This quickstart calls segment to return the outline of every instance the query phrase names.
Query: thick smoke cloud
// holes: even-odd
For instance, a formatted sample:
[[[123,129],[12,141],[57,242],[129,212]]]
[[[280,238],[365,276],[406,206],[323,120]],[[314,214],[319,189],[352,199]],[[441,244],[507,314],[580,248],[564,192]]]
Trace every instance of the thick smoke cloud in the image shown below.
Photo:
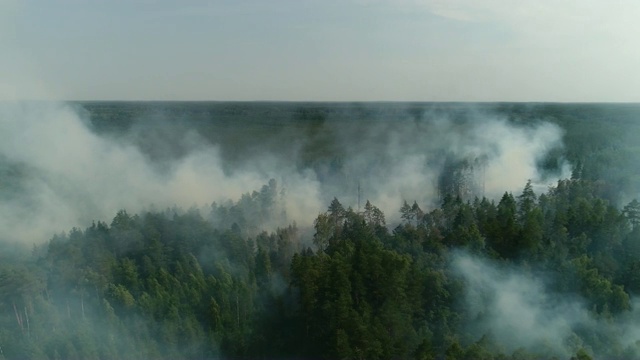
[[[4,183],[4,198],[0,205],[0,236],[3,240],[36,242],[48,239],[53,233],[65,230],[72,226],[84,227],[94,220],[108,221],[121,208],[135,213],[149,207],[188,206],[205,206],[216,200],[237,199],[245,192],[261,188],[272,174],[276,179],[284,179],[289,189],[288,212],[292,221],[304,221],[297,215],[316,212],[321,205],[313,202],[317,197],[317,183],[311,178],[279,168],[281,172],[265,175],[238,168],[232,175],[224,172],[216,147],[206,146],[193,134],[186,134],[190,144],[188,153],[166,171],[161,171],[135,146],[94,134],[71,106],[49,103],[5,104],[0,107],[0,150],[5,176],[15,174],[14,183]],[[298,194],[309,195],[303,199],[297,198]]]
[[[538,192],[543,192],[559,179],[570,176],[570,166],[566,163],[558,164],[559,169],[551,174],[541,171],[539,165],[551,151],[562,148],[563,131],[557,125],[546,122],[538,122],[525,125],[517,125],[493,114],[472,111],[468,118],[462,121],[453,119],[451,114],[423,114],[421,119],[401,122],[384,119],[373,123],[368,130],[337,131],[344,150],[346,175],[341,181],[347,180],[349,188],[341,194],[350,206],[356,206],[357,184],[360,183],[362,196],[369,199],[389,215],[395,216],[403,200],[410,202],[417,201],[424,209],[438,206],[442,196],[441,184],[443,173],[466,162],[467,166],[463,172],[470,188],[466,201],[476,196],[497,199],[506,191],[518,192],[529,179]],[[444,182],[452,182],[451,177]]]
[[[509,354],[521,348],[548,358],[555,357],[570,358],[582,347],[599,358],[628,357],[636,358],[639,354],[640,328],[638,324],[640,314],[637,302],[633,307],[633,311],[620,318],[609,319],[596,317],[589,311],[583,300],[577,297],[558,294],[549,290],[548,278],[525,269],[503,264],[499,266],[487,260],[462,252],[458,252],[453,255],[451,264],[453,271],[464,281],[464,308],[467,315],[466,327],[475,341],[488,334]],[[604,349],[610,353],[599,354]],[[597,345],[598,349],[593,349]]]
[[[566,175],[557,173],[550,177],[539,171],[538,164],[549,152],[562,146],[562,132],[557,126],[543,122],[519,126],[490,114],[477,113],[461,123],[445,113],[425,113],[413,119],[407,111],[398,115],[399,119],[373,118],[364,129],[361,121],[327,123],[312,132],[283,130],[280,138],[269,139],[273,143],[291,142],[293,150],[284,153],[261,151],[237,162],[231,161],[220,146],[188,125],[188,121],[156,113],[142,125],[136,123],[123,134],[109,134],[97,131],[90,122],[86,111],[69,104],[31,102],[1,103],[0,110],[0,176],[0,238],[5,241],[40,242],[73,226],[82,228],[94,221],[109,221],[118,210],[125,209],[132,213],[153,207],[194,206],[205,208],[214,201],[238,200],[242,194],[259,189],[273,177],[286,194],[283,205],[289,223],[294,221],[301,227],[309,227],[319,212],[324,211],[333,197],[338,197],[345,206],[357,208],[359,186],[362,205],[367,199],[382,209],[392,224],[403,200],[416,201],[426,210],[440,201],[438,183],[448,163],[482,159],[482,168],[476,167],[470,174],[476,186],[474,196],[498,197],[505,191],[518,191],[528,179],[544,185]],[[313,138],[324,134],[341,162],[336,168],[299,166],[304,147],[313,147]],[[256,139],[257,144],[268,139]]]

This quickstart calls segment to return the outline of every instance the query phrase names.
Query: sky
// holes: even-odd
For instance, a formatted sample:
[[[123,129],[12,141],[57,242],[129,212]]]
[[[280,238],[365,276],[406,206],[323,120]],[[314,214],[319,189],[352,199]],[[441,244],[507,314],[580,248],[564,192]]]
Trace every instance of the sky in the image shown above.
[[[0,100],[48,99],[53,100],[220,100],[331,101],[543,101],[566,102],[640,102],[640,20],[640,1],[634,0],[291,0],[175,0],[0,0]]]

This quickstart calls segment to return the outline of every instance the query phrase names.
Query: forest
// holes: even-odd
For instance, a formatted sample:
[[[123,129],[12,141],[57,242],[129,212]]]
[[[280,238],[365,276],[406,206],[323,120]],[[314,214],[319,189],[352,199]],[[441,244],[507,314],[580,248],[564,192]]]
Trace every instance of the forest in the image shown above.
[[[26,251],[19,241],[0,242],[0,358],[13,359],[277,359],[623,359],[640,357],[640,303],[640,203],[635,199],[640,179],[631,140],[638,129],[635,109],[622,106],[604,110],[596,105],[574,106],[493,104],[491,111],[506,114],[507,123],[522,127],[544,118],[562,129],[564,146],[548,146],[545,154],[535,158],[536,179],[525,179],[512,188],[492,190],[490,174],[479,179],[480,170],[491,172],[484,153],[439,154],[424,161],[439,169],[426,196],[408,198],[408,192],[393,193],[392,208],[374,187],[383,182],[354,181],[336,138],[359,130],[361,122],[335,130],[345,106],[308,104],[303,106],[268,105],[270,116],[281,117],[283,108],[298,114],[283,125],[268,117],[253,121],[246,113],[249,135],[221,121],[214,130],[200,117],[180,112],[207,140],[221,142],[222,168],[243,161],[261,148],[250,145],[267,133],[265,147],[278,153],[297,154],[296,168],[313,170],[322,181],[319,212],[294,214],[289,202],[296,198],[295,183],[272,178],[232,199],[208,201],[207,206],[171,205],[115,210],[108,219],[98,219],[43,235],[46,240],[32,243]],[[130,119],[119,120],[110,104],[81,104],[91,120],[89,128],[104,137],[121,138],[134,126]],[[163,152],[145,135],[130,140],[166,174],[190,150],[176,142]],[[12,204],[11,194],[22,192],[19,181],[38,169],[33,165],[22,167],[5,152],[0,201]],[[296,132],[310,137],[294,151],[280,140]],[[382,104],[384,118],[398,113],[397,105]],[[341,192],[328,191],[341,181],[352,182]],[[225,103],[224,111],[242,111],[243,106]],[[365,119],[370,109],[346,112]],[[371,143],[357,140],[352,146],[362,150]],[[561,167],[571,163],[571,171],[564,178]],[[429,121],[443,108],[437,108],[424,117]],[[468,114],[447,109],[451,118]],[[465,119],[454,126],[471,127]],[[376,159],[385,169],[387,158]],[[401,112],[415,114],[411,106]],[[153,129],[147,120],[142,129]],[[310,208],[294,207],[301,213]]]

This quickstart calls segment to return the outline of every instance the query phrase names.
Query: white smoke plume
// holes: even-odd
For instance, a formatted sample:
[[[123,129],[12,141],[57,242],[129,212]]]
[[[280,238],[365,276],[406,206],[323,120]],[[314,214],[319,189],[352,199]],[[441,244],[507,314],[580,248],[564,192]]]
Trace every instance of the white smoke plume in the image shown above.
[[[120,208],[135,213],[151,207],[206,207],[214,201],[238,200],[242,194],[259,189],[272,178],[285,188],[287,221],[295,222],[302,227],[310,227],[318,213],[324,211],[333,197],[338,197],[344,205],[356,209],[359,186],[362,206],[367,199],[384,211],[392,224],[403,201],[417,201],[424,207],[438,206],[438,182],[445,158],[462,159],[486,158],[483,172],[474,173],[475,177],[482,177],[484,192],[478,196],[498,197],[505,191],[518,191],[529,179],[542,183],[556,180],[560,173],[549,179],[538,170],[538,163],[549,151],[562,146],[562,130],[549,123],[517,125],[489,114],[474,114],[471,119],[461,123],[450,119],[448,114],[424,114],[423,119],[413,121],[406,112],[401,112],[398,119],[375,119],[371,121],[329,122],[312,134],[285,129],[272,139],[256,138],[254,143],[259,147],[261,142],[290,143],[293,149],[285,153],[258,151],[234,164],[221,153],[222,148],[178,118],[165,118],[157,112],[141,126],[135,124],[124,133],[116,136],[95,131],[89,118],[90,114],[78,105],[44,102],[5,102],[0,105],[0,211],[0,240],[41,242],[74,226],[83,228],[93,221],[109,221]],[[310,138],[323,132],[333,144],[333,151],[340,157],[341,165],[337,171],[299,166],[297,159],[304,146],[312,146]]]
[[[447,160],[477,162],[471,177],[476,186],[473,196],[499,199],[505,191],[512,192],[520,191],[527,181],[531,180],[537,192],[543,192],[559,179],[570,176],[570,166],[565,162],[559,165],[560,170],[549,174],[540,170],[540,164],[551,151],[563,148],[563,129],[549,122],[539,122],[523,125],[517,125],[493,114],[473,111],[469,119],[462,121],[452,120],[450,114],[425,114],[423,120],[402,122],[391,119],[383,119],[373,123],[369,129],[339,132],[346,154],[347,180],[352,181],[349,193],[343,195],[354,208],[356,190],[353,185],[360,181],[363,195],[383,210],[387,214],[395,216],[403,200],[417,201],[419,205],[428,208],[439,206],[440,197],[438,183]],[[354,143],[354,138],[359,139],[358,146],[348,145]]]
[[[321,206],[313,201],[317,198],[317,181],[281,167],[278,173],[266,174],[238,169],[232,175],[224,171],[216,147],[199,143],[196,136],[190,140],[192,146],[188,154],[170,167],[169,171],[159,171],[135,146],[94,134],[75,109],[69,105],[49,103],[4,103],[0,108],[0,158],[9,173],[18,173],[15,183],[0,184],[6,195],[0,205],[0,237],[4,240],[38,242],[46,240],[54,233],[66,230],[73,226],[83,227],[89,225],[92,220],[109,221],[118,210],[125,209],[133,213],[149,207],[190,206],[206,206],[212,202],[238,198],[245,192],[258,189],[268,181],[270,175],[287,184],[289,194],[288,211],[290,221],[305,221],[307,213],[314,213]],[[307,194],[304,199],[299,199],[298,194]]]
[[[583,300],[577,297],[558,294],[551,292],[545,278],[540,274],[510,265],[498,265],[488,260],[462,252],[453,253],[451,265],[454,273],[460,276],[464,284],[464,309],[468,316],[466,327],[476,341],[484,335],[489,335],[508,355],[521,348],[547,358],[555,357],[569,358],[582,348],[601,358],[635,358],[639,355],[640,333],[638,304],[634,304],[633,310],[621,317],[610,319],[598,317],[589,312]],[[577,333],[588,334],[590,339],[581,338]]]

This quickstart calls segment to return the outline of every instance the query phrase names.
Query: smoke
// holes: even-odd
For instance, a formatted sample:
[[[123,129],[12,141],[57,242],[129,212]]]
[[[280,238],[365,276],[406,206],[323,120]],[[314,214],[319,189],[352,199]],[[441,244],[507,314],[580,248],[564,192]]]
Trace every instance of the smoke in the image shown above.
[[[519,191],[529,179],[537,190],[547,191],[548,186],[570,175],[570,167],[566,161],[561,160],[553,172],[542,171],[540,165],[553,150],[562,150],[563,130],[555,124],[539,121],[526,124],[516,124],[494,113],[463,109],[462,114],[456,109],[441,111],[426,111],[410,118],[408,113],[398,115],[400,119],[385,118],[368,120],[366,129],[348,127],[354,124],[342,125],[336,133],[342,146],[341,150],[345,153],[344,176],[340,179],[343,192],[338,194],[347,200],[348,205],[355,207],[357,190],[356,186],[360,185],[362,197],[367,198],[389,215],[395,216],[403,201],[416,201],[423,207],[430,208],[438,206],[448,187],[455,183],[458,187],[456,192],[467,200],[484,196],[498,200],[505,191],[512,192]],[[325,191],[331,193],[339,190],[325,187]]]
[[[637,357],[639,353],[640,335],[638,304],[634,304],[633,311],[616,318],[597,317],[587,309],[582,299],[554,293],[549,290],[548,280],[541,275],[510,265],[498,265],[489,261],[460,251],[453,254],[451,265],[453,272],[460,276],[464,283],[464,308],[467,315],[466,327],[474,341],[488,334],[500,347],[510,353],[522,348],[546,358],[556,356],[562,358],[572,357],[581,347],[604,358]]]
[[[194,121],[189,114],[156,111],[128,119],[127,125],[117,125],[117,116],[102,120],[102,129],[81,106],[44,102],[4,102],[0,107],[0,238],[6,241],[43,242],[53,234],[75,226],[81,228],[93,221],[108,221],[121,208],[133,213],[153,207],[208,207],[210,203],[241,199],[242,194],[258,190],[274,178],[285,196],[281,205],[287,216],[269,227],[285,226],[284,220],[309,228],[319,212],[324,211],[333,197],[354,208],[368,199],[385,212],[391,224],[395,220],[403,200],[419,202],[422,207],[436,206],[440,199],[443,174],[465,162],[477,164],[473,168],[466,167],[462,182],[469,182],[470,196],[499,197],[505,191],[517,191],[530,179],[542,185],[567,174],[557,172],[550,178],[539,170],[539,163],[549,152],[562,147],[562,131],[554,124],[539,122],[520,126],[489,113],[466,112],[463,120],[453,111],[424,111],[417,115],[408,111],[385,113],[374,107],[366,110],[351,108],[345,110],[355,121],[335,121],[328,117],[319,127],[283,128],[265,138],[261,133],[237,126],[236,137],[244,142],[232,146],[224,140],[225,134],[207,133],[198,123],[217,121],[210,116]],[[104,130],[112,121],[117,131]],[[306,156],[310,163],[305,165],[301,159]]]
[[[85,226],[93,220],[107,221],[120,209],[136,212],[148,207],[189,206],[205,206],[216,200],[237,199],[245,192],[260,188],[272,176],[283,180],[291,194],[287,207],[290,221],[305,221],[300,216],[313,213],[321,206],[313,201],[317,198],[317,181],[273,164],[271,174],[263,174],[245,169],[236,169],[232,174],[224,172],[217,147],[207,144],[192,133],[184,134],[183,141],[187,150],[185,155],[161,170],[133,144],[102,137],[90,131],[86,121],[70,105],[50,103],[4,103],[0,108],[0,154],[5,174],[0,190],[4,198],[0,205],[0,237],[4,240],[38,242],[46,240],[54,233],[76,226]],[[308,194],[303,200],[298,194]]]
[[[514,191],[520,188],[527,180],[531,180],[536,185],[545,187],[555,182],[560,178],[566,178],[570,173],[569,165],[564,161],[560,172],[548,178],[539,169],[539,164],[550,151],[562,147],[562,130],[556,125],[549,123],[539,123],[529,127],[516,127],[507,123],[503,120],[498,120],[481,124],[471,131],[477,136],[470,144],[462,142],[458,145],[463,153],[478,154],[487,158],[487,163],[484,176],[485,188],[484,190],[489,197],[495,197],[507,191]]]

